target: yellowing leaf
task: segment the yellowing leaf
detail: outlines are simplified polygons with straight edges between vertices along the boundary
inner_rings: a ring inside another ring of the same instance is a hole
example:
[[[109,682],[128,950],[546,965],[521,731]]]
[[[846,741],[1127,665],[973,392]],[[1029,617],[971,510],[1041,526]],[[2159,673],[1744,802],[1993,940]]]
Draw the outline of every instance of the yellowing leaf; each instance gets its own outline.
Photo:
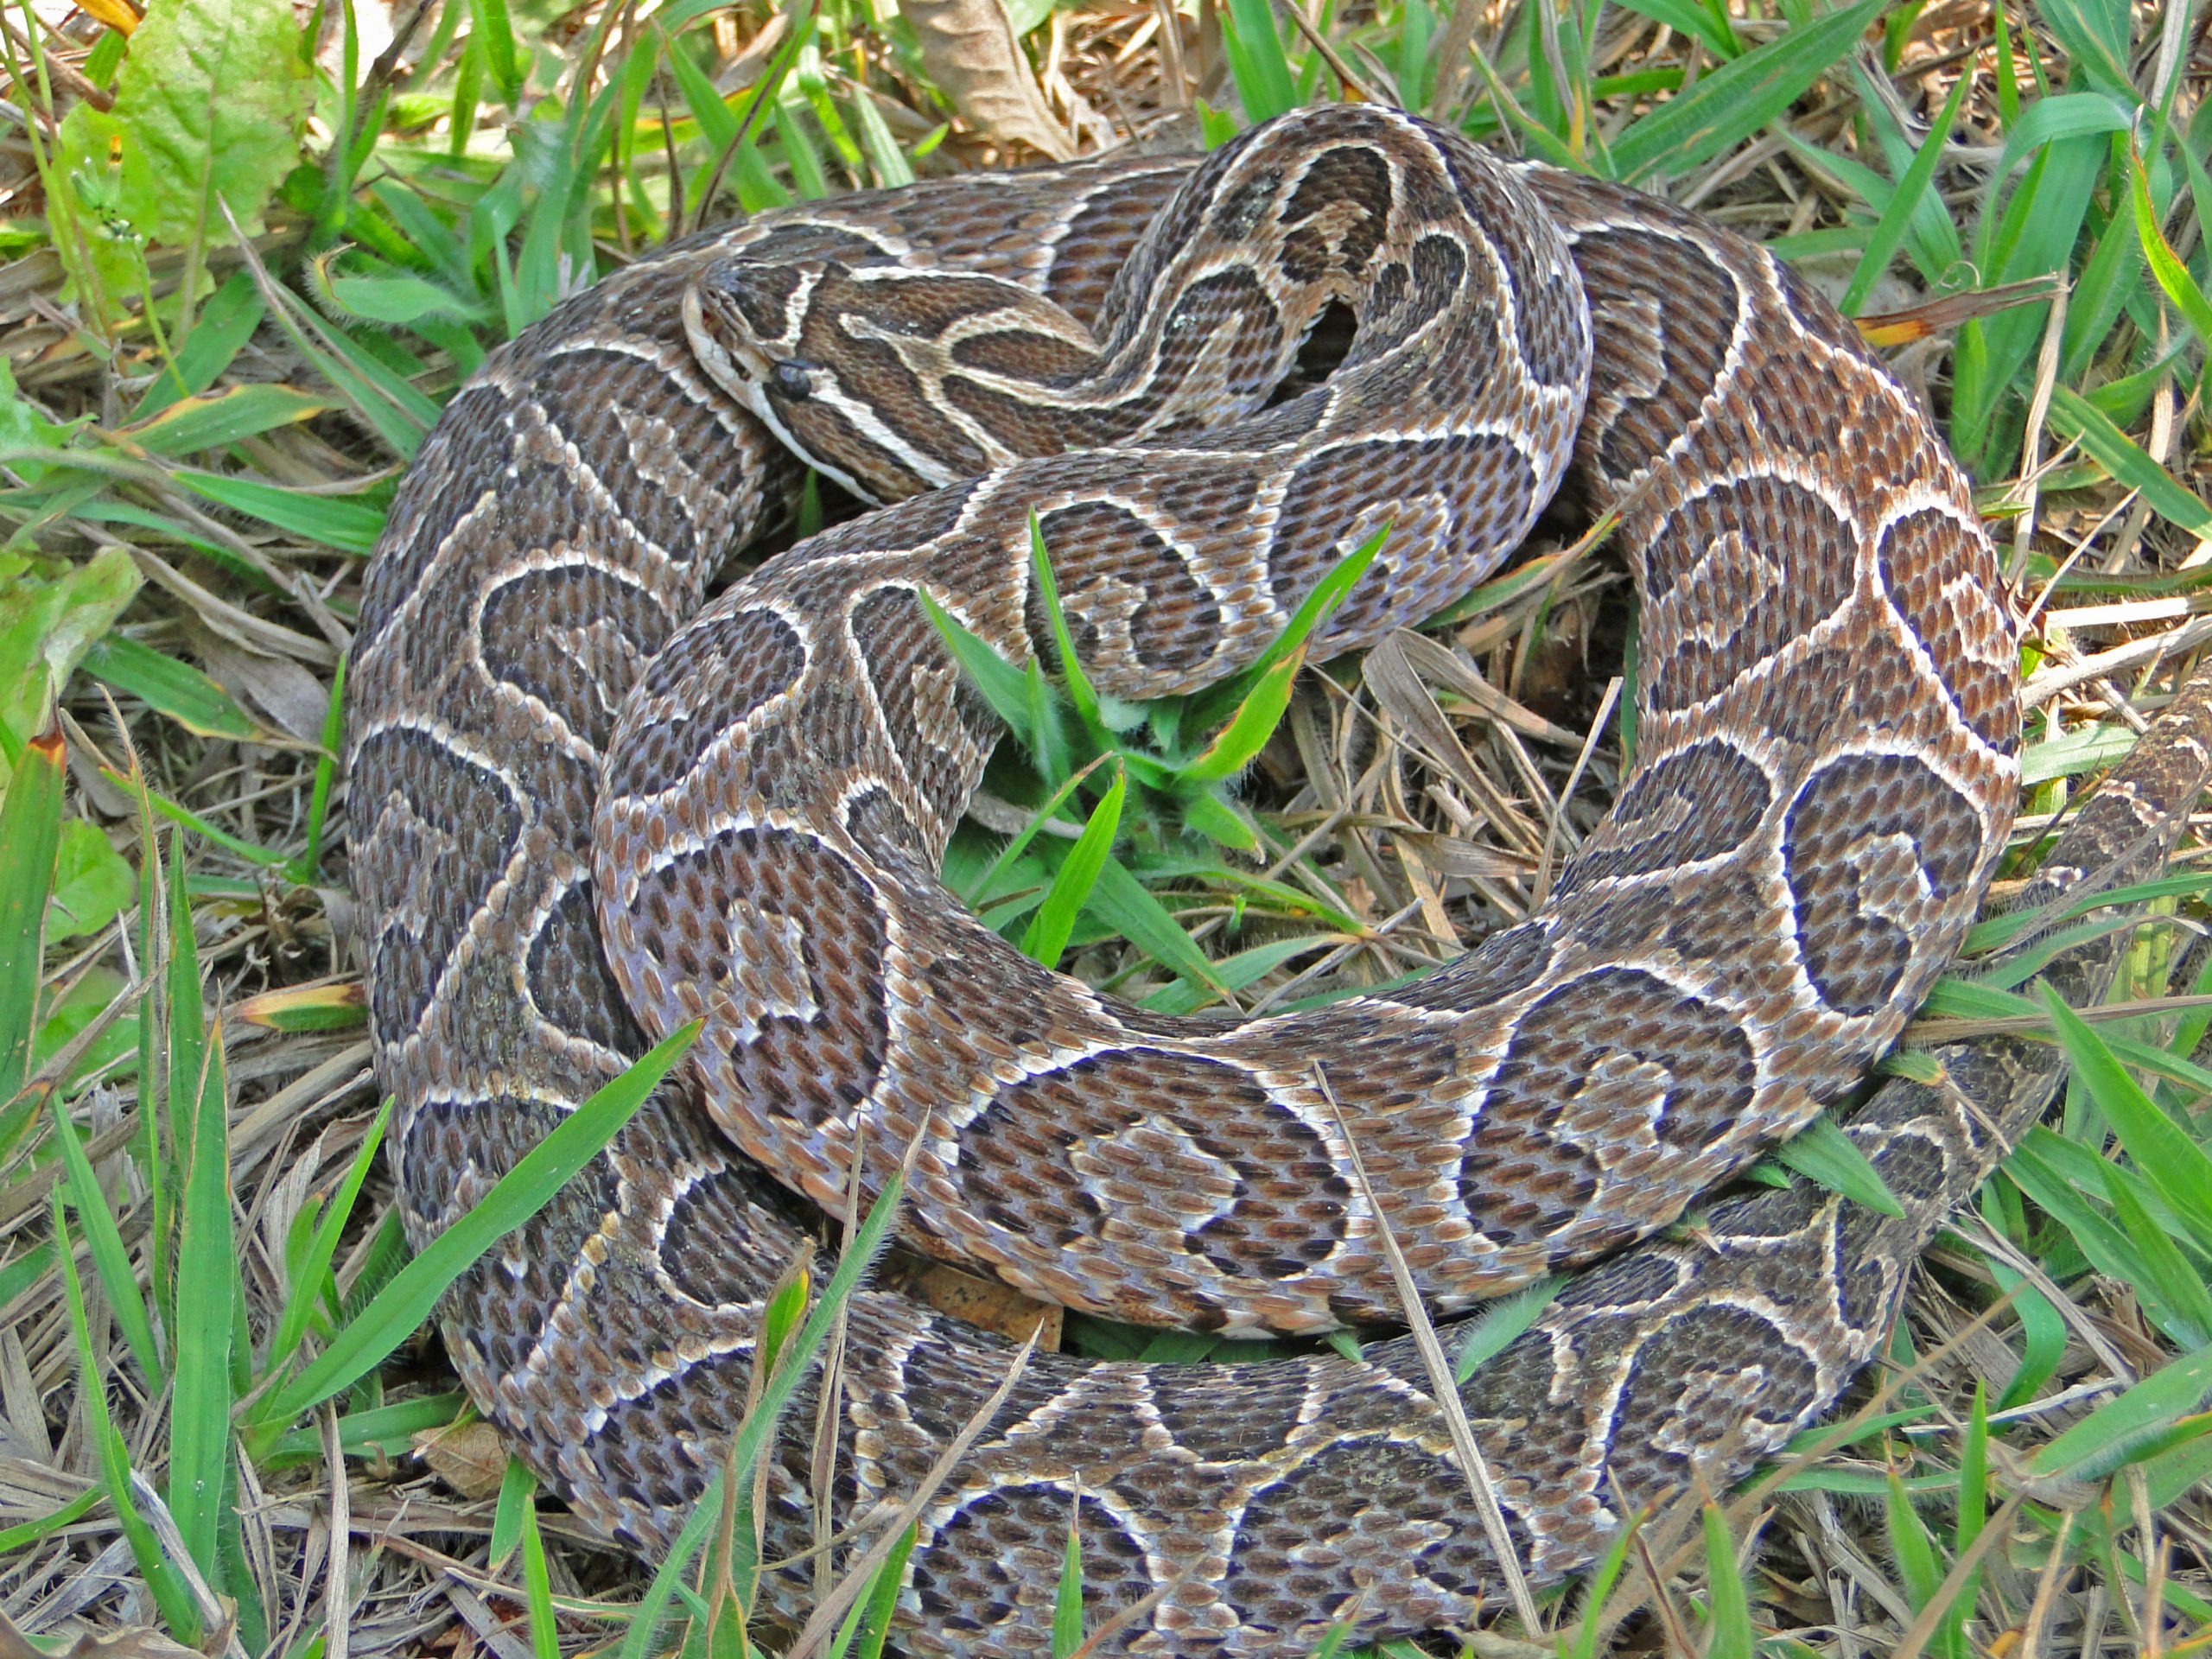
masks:
[[[80,10],[127,37],[134,34],[140,22],[137,13],[120,0],[82,0]]]

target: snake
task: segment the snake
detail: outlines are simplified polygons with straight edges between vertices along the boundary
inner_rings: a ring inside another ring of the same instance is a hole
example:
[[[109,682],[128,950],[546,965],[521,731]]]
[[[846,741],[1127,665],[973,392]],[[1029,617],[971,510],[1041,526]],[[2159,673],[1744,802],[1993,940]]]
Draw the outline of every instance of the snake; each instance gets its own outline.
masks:
[[[1848,1129],[1899,1200],[1893,1217],[1808,1184],[1689,1206],[1859,1086],[1955,956],[2005,846],[2019,785],[2015,624],[1967,484],[1923,412],[1849,325],[1770,254],[1706,219],[1609,182],[1516,162],[1392,109],[1351,104],[1291,111],[1202,156],[1115,155],[802,203],[675,242],[567,299],[482,364],[415,454],[367,572],[347,687],[348,808],[376,1071],[397,1108],[391,1157],[408,1238],[422,1249],[658,1038],[698,1021],[691,1054],[577,1175],[454,1283],[439,1319],[473,1401],[586,1524],[651,1560],[670,1548],[745,1420],[764,1311],[814,1234],[900,1182],[905,1243],[1069,1308],[1238,1338],[1405,1325],[1399,1277],[1437,1315],[1573,1270],[1532,1325],[1457,1386],[1520,1570],[1545,1584],[1585,1567],[1639,1509],[1726,1484],[1828,1407],[1881,1343],[1919,1249],[2050,1096],[2049,1052],[2006,1037],[1937,1052],[1937,1084],[1889,1078]],[[1079,677],[1116,706],[1195,692],[1253,667],[1346,554],[1380,533],[1382,548],[1308,642],[1315,660],[1370,648],[1460,594],[1518,546],[1554,497],[1610,512],[1640,601],[1635,757],[1617,800],[1536,908],[1424,978],[1263,1018],[1147,1011],[1030,961],[946,889],[938,866],[1003,728],[931,610],[1017,667]],[[1431,1374],[1408,1337],[1254,1363],[1192,1367],[1036,1353],[1008,1384],[1011,1344],[894,1290],[854,1294],[835,1379],[808,1378],[762,1466],[763,1609],[804,1615],[822,1539],[856,1551],[970,1430],[919,1510],[897,1613],[910,1652],[1018,1656],[1046,1650],[1071,1532],[1087,1620],[1113,1652],[1257,1656],[1471,1627],[1503,1581]],[[2138,780],[2099,795],[2030,889],[2038,902],[2144,861],[2201,775],[2204,732],[2183,709]],[[880,505],[732,575],[733,554],[789,519],[807,465]],[[1341,362],[1316,379],[1300,358],[1332,315],[1352,324]]]

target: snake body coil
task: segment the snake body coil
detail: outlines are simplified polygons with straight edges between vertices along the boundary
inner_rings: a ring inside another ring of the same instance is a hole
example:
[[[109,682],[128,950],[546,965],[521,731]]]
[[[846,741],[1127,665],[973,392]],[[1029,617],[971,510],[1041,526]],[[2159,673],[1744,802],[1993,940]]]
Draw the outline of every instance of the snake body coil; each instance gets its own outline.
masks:
[[[674,1535],[741,1417],[760,1301],[800,1241],[753,1166],[842,1211],[849,1169],[873,1192],[918,1135],[911,1239],[1071,1306],[1247,1335],[1398,1316],[1377,1235],[1386,1219],[1433,1306],[1449,1309],[1643,1236],[1859,1080],[1949,961],[2005,841],[2017,786],[2013,633],[1965,482],[1918,411],[1847,327],[1773,258],[1710,224],[1612,186],[1497,162],[1410,117],[1348,106],[1285,116],[1206,158],[1116,158],[806,205],[681,245],[575,297],[486,364],[418,455],[370,574],[351,689],[352,810],[379,1075],[401,1107],[397,1161],[410,1237],[430,1237],[657,1034],[703,1015],[696,1068],[452,1293],[443,1324],[471,1394],[585,1517],[650,1552]],[[1328,624],[1323,651],[1367,645],[1465,588],[1522,537],[1569,465],[1586,498],[1626,504],[1618,536],[1643,594],[1638,754],[1619,802],[1534,915],[1410,988],[1238,1026],[1141,1013],[1027,963],[945,894],[934,869],[997,731],[920,609],[925,592],[1016,662],[1052,650],[1030,579],[1028,518],[1039,516],[1090,679],[1123,697],[1188,690],[1249,663],[1340,554],[1389,523],[1388,550]],[[1116,1638],[1133,1652],[1300,1654],[1342,1616],[1362,1639],[1465,1626],[1496,1576],[1418,1358],[1401,1342],[1338,1357],[1205,1370],[1040,1357],[930,1509],[905,1602],[921,1651],[1038,1652],[1073,1506],[1092,1620],[1170,1587]],[[1997,1149],[1956,1101],[1891,1090],[1857,1130],[1911,1213],[1894,1221],[1801,1192],[1722,1207],[1695,1246],[1649,1243],[1586,1275],[1462,1391],[1525,1562],[1541,1579],[1585,1563],[1632,1506],[1730,1477],[1828,1402],[1870,1352],[1918,1246]],[[831,1497],[836,1525],[906,1493],[1005,1371],[1000,1344],[893,1295],[853,1303]],[[724,557],[782,509],[796,471],[768,426],[892,506],[811,537],[702,606]],[[1323,385],[1269,405],[1306,329],[1338,303],[1358,325],[1344,365]],[[771,1556],[810,1542],[809,1409],[779,1455]],[[2001,1044],[1974,1049],[1998,1121],[2030,1109],[2031,1065]],[[1351,1178],[1347,1130],[1376,1185],[1379,1218]]]

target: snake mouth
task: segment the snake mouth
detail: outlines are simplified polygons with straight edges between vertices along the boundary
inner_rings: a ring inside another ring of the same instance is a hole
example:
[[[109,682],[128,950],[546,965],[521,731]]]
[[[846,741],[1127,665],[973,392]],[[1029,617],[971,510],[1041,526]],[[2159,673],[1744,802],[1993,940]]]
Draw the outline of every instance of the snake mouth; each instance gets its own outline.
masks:
[[[709,279],[702,279],[686,288],[683,300],[683,319],[686,336],[694,355],[711,378],[740,400],[751,404],[761,395],[773,373],[773,362],[760,345],[735,301]]]

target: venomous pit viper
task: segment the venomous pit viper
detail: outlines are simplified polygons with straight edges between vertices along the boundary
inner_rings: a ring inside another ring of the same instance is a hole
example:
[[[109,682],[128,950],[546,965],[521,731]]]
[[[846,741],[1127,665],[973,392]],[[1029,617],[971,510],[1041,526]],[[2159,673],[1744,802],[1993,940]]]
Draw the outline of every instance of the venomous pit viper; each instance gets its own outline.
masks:
[[[1347,1129],[1425,1298],[1440,1313],[1638,1241],[1862,1078],[1951,958],[2006,838],[2018,783],[2013,631],[1962,474],[1856,334],[1774,258],[1705,220],[1610,184],[1501,162],[1408,116],[1348,105],[1290,114],[1204,157],[1112,157],[806,204],[680,243],[570,299],[484,365],[416,456],[368,576],[349,694],[353,842],[379,1078],[400,1105],[395,1163],[409,1234],[419,1248],[657,1035],[702,1016],[692,1067],[448,1295],[443,1330],[472,1396],[586,1520],[651,1554],[679,1528],[742,1414],[757,1314],[803,1236],[759,1169],[842,1214],[850,1168],[872,1194],[920,1134],[904,1236],[1052,1301],[1239,1336],[1401,1318],[1371,1209],[1348,1173]],[[935,868],[998,731],[917,602],[925,592],[1015,663],[1052,653],[1030,576],[1027,520],[1039,514],[1090,681],[1122,698],[1187,691],[1249,663],[1335,559],[1386,523],[1391,539],[1315,649],[1355,651],[1437,609],[1515,546],[1567,473],[1587,500],[1630,504],[1616,537],[1640,584],[1643,669],[1635,769],[1542,907],[1409,988],[1244,1023],[1147,1014],[1028,963],[947,896]],[[1072,1511],[1092,1624],[1167,1586],[1115,1640],[1134,1652],[1295,1656],[1344,1617],[1358,1640],[1465,1627],[1497,1579],[1420,1361],[1403,1340],[1339,1356],[1193,1369],[1040,1356],[930,1508],[901,1605],[914,1651],[1022,1656],[1040,1651]],[[1910,1211],[1896,1221],[1803,1189],[1721,1205],[1690,1242],[1649,1241],[1580,1276],[1462,1392],[1524,1564],[1541,1581],[1584,1565],[1634,1506],[1729,1480],[1828,1404],[1872,1351],[1917,1249],[2048,1092],[2048,1058],[2001,1039],[1947,1054],[1957,1087],[1886,1086],[1852,1129]],[[1003,1344],[893,1294],[853,1300],[831,1484],[838,1525],[907,1491],[1006,1370]],[[788,510],[798,466],[771,430],[885,508],[823,531],[707,599],[729,554]],[[2107,867],[2194,784],[2195,726],[2136,791],[2113,790],[2050,883]],[[770,1556],[810,1541],[810,1397],[791,1414],[770,1484]],[[1271,403],[1308,328],[1332,305],[1357,320],[1349,353],[1326,382]]]

